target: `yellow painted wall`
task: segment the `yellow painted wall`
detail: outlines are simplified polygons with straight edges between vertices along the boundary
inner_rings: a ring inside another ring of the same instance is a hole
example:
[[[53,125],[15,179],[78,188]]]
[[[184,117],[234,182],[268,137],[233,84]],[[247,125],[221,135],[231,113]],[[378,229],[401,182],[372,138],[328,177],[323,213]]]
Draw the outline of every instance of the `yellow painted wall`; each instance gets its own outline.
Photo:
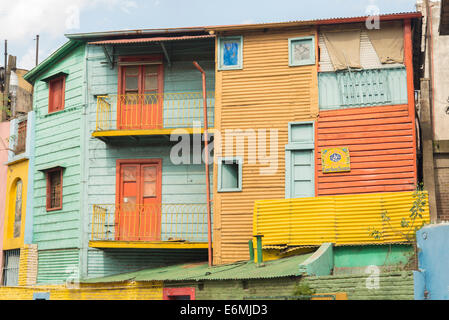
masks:
[[[254,209],[254,233],[264,235],[262,245],[277,245],[281,244],[294,246],[307,245],[320,245],[326,241],[338,245],[358,245],[394,243],[407,241],[404,235],[411,234],[409,230],[414,228],[400,226],[403,218],[408,219],[411,225],[410,212],[416,198],[414,192],[392,192],[388,193],[358,194],[354,195],[327,196],[307,198],[256,201]],[[430,221],[427,193],[424,191],[425,204],[422,208],[422,217],[415,220],[413,226],[419,226]],[[370,235],[370,228],[382,232],[382,236],[378,240]],[[388,223],[383,217],[383,212],[389,219]]]
[[[11,287],[0,287],[0,300],[33,300],[33,293],[42,292],[50,292],[50,300],[162,300],[163,296],[162,282],[122,282],[120,283],[106,283],[83,285],[79,288],[70,289],[63,285],[59,286]]]
[[[217,158],[223,155],[215,146],[214,185],[214,263],[219,264],[249,259],[248,241],[253,236],[253,209],[255,200],[268,199],[285,199],[285,148],[288,138],[288,123],[296,121],[309,121],[317,119],[318,109],[317,65],[289,67],[288,46],[288,39],[298,37],[314,35],[317,39],[315,28],[242,31],[233,35],[243,35],[243,70],[216,71],[215,112],[215,129],[220,131],[223,139],[226,139],[225,129],[278,129],[278,167],[274,174],[260,174],[259,169],[268,166],[264,164],[247,164],[248,146],[246,142],[244,154],[233,154],[245,157],[242,175],[242,184],[243,188],[241,192],[217,193]]]
[[[6,191],[5,216],[5,230],[4,235],[3,250],[17,249],[22,247],[24,239],[26,208],[26,199],[28,179],[28,160],[24,160],[13,164],[9,165],[7,171]],[[13,233],[15,214],[16,184],[19,178],[22,180],[22,203],[21,228],[20,237],[14,238]]]

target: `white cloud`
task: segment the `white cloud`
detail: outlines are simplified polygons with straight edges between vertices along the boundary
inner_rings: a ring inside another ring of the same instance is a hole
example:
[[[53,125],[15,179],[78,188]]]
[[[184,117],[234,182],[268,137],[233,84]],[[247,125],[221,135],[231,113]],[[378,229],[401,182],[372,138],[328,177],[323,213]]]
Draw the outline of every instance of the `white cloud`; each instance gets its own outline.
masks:
[[[69,6],[66,1],[56,0],[41,0],[37,1],[31,0],[15,0],[14,2],[4,1],[0,1],[0,38],[11,40],[19,40],[29,36],[31,34],[33,35],[45,33],[55,37],[59,36],[69,30],[74,30],[79,28],[79,16],[82,11],[90,8],[101,7],[107,7],[110,9],[119,9],[126,13],[131,13],[131,10],[137,8],[136,2],[129,0],[124,1],[116,0],[72,0]]]

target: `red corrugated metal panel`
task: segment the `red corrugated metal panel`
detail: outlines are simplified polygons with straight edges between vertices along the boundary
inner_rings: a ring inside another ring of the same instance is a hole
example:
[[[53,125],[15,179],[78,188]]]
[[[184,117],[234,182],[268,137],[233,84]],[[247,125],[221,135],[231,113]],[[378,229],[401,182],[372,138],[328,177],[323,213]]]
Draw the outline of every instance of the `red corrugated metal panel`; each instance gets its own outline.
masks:
[[[119,44],[142,43],[156,42],[173,41],[188,40],[208,38],[213,38],[216,36],[214,35],[201,35],[197,36],[192,36],[170,37],[156,37],[150,38],[124,39],[120,39],[108,40],[89,42],[89,44],[98,45],[115,44]]]
[[[316,161],[318,173],[318,196],[343,194],[400,191],[406,191],[415,189],[414,142],[413,135],[414,125],[409,117],[407,105],[398,105],[394,106],[368,107],[353,109],[322,111],[317,122],[317,144]],[[351,172],[331,173],[322,174],[320,150],[327,147],[349,147],[351,166]]]

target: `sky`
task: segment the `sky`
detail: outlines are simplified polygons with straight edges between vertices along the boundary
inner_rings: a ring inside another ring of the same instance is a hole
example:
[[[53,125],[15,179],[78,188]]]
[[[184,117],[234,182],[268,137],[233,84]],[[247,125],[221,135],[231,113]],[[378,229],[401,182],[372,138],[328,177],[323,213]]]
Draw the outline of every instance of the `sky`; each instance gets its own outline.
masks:
[[[35,37],[39,34],[39,63],[67,41],[64,34],[105,31],[200,26],[290,21],[341,17],[362,16],[378,11],[380,14],[415,11],[416,0],[257,0],[229,0],[225,1],[213,0],[69,0],[16,0],[12,1],[0,0],[0,66],[4,66],[4,40],[8,40],[8,53],[17,56],[17,68],[32,69],[35,65],[36,46]]]

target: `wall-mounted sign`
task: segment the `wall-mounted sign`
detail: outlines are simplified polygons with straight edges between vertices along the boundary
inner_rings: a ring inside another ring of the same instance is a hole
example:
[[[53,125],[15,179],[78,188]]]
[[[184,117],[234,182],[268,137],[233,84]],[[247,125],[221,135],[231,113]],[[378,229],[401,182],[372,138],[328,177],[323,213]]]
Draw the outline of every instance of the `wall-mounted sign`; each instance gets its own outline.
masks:
[[[349,151],[348,147],[338,147],[334,148],[327,148],[321,150],[322,167],[322,172],[324,173],[341,172],[345,172],[350,171],[350,158]]]

